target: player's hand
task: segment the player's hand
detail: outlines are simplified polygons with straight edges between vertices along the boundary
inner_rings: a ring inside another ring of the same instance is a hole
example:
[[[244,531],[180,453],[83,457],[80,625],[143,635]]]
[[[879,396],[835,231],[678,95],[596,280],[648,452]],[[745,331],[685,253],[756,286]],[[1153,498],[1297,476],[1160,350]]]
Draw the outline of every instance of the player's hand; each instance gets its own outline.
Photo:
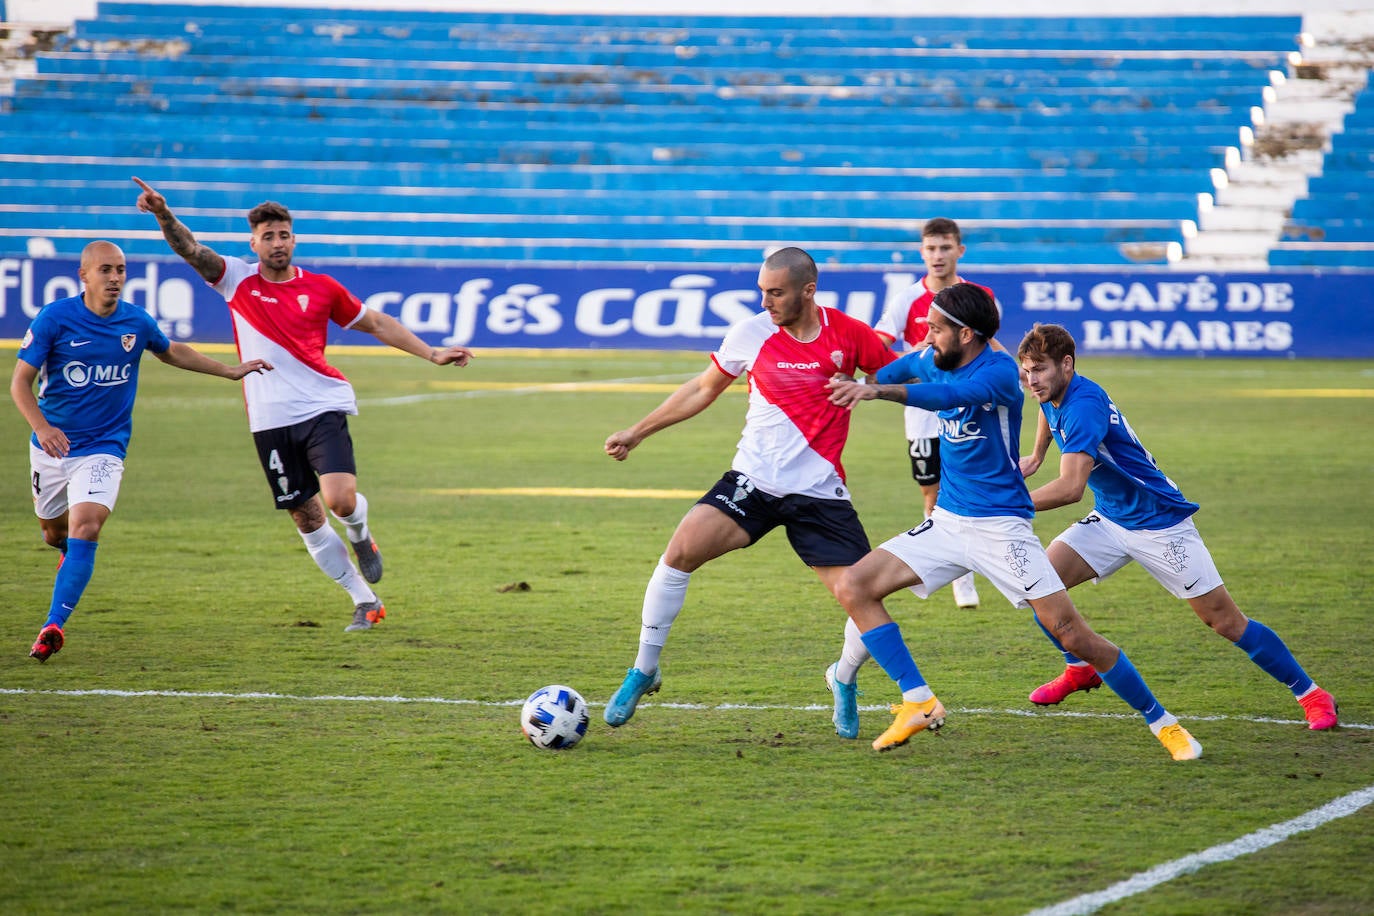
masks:
[[[836,405],[850,410],[859,402],[865,400],[871,400],[877,397],[877,388],[863,383],[836,377],[827,381],[827,386],[830,390],[829,401]]]
[[[641,441],[627,430],[623,430],[612,434],[607,439],[604,446],[605,453],[617,461],[624,461],[632,449]]]
[[[274,367],[267,361],[262,359],[254,359],[230,368],[228,378],[232,380],[239,380],[252,373],[261,373],[273,370]]]
[[[49,456],[55,458],[63,458],[68,454],[70,447],[69,440],[63,431],[56,427],[49,425],[35,429],[35,436],[41,449]]]
[[[473,357],[473,353],[465,347],[454,346],[446,348],[432,348],[428,359],[436,365],[443,365],[454,364],[460,367],[466,366]]]
[[[131,179],[143,190],[136,201],[138,210],[158,216],[170,213],[165,197],[136,176]]]
[[[1028,478],[1034,475],[1042,464],[1042,460],[1033,455],[1026,455],[1019,458],[1019,468],[1024,478]]]

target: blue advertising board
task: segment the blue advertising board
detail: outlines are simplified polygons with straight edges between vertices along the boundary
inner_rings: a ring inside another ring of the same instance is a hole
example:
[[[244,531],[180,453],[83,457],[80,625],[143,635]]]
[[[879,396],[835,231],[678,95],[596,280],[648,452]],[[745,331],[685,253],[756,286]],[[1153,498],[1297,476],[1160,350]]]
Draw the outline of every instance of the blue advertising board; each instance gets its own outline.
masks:
[[[316,265],[301,260],[302,266],[331,274],[372,307],[393,315],[431,344],[459,344],[476,348],[612,348],[713,350],[730,324],[759,310],[756,270],[667,270],[660,268],[578,268],[531,265],[474,266]],[[1178,272],[968,271],[969,277],[993,288],[1004,308],[1002,341],[1012,347],[1035,322],[1063,323],[1074,335],[1083,353],[1189,356],[1374,357],[1374,274],[1281,272],[1236,274],[1191,274]],[[229,343],[234,337],[224,301],[181,260],[131,260],[124,298],[149,310],[173,340]],[[18,339],[42,304],[79,291],[76,258],[0,258],[0,339]],[[817,299],[872,324],[887,296],[919,278],[919,269],[904,266],[881,270],[822,268]],[[368,335],[336,329],[330,343],[375,344]]]

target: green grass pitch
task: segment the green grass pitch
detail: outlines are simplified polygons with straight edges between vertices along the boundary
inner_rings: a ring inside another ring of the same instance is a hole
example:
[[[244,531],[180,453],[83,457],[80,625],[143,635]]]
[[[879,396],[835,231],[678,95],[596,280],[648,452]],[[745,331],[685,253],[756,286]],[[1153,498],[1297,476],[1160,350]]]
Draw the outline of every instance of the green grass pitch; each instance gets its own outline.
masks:
[[[1292,697],[1135,568],[1073,594],[1089,621],[1128,650],[1156,693],[1205,746],[1201,761],[1174,764],[1138,718],[1105,689],[1038,711],[1025,695],[1061,665],[1029,618],[983,586],[980,609],[957,611],[947,591],[924,602],[904,592],[889,603],[929,681],[951,711],[946,729],[886,755],[869,749],[897,692],[874,665],[861,673],[862,738],[849,743],[834,736],[822,673],[838,651],[843,613],[777,533],[698,572],[664,657],[665,685],[624,729],[609,730],[599,713],[634,657],[643,584],[691,498],[665,491],[703,492],[728,466],[746,407],[739,385],[702,416],[650,438],[622,465],[601,454],[606,435],[635,421],[706,362],[702,353],[484,352],[465,370],[437,369],[408,357],[344,352],[334,358],[358,388],[363,413],[351,422],[374,531],[386,558],[386,623],[372,633],[344,634],[352,605],[313,565],[285,513],[273,512],[234,384],[145,362],[132,448],[117,510],[104,530],[94,579],[68,627],[67,647],[44,666],[26,656],[46,610],[56,554],[40,542],[26,489],[26,426],[11,405],[0,411],[0,825],[0,911],[8,913],[1022,913],[1053,906],[1299,816],[1374,785],[1374,575],[1374,363],[1083,358],[1081,372],[1105,384],[1167,473],[1203,508],[1196,519],[1239,605],[1282,635],[1311,674],[1338,697],[1345,728],[1312,734]],[[1253,853],[1208,866],[1107,906],[1111,914],[1366,914],[1374,904],[1374,805]],[[919,518],[895,404],[860,406],[845,461],[858,509],[876,543]],[[571,752],[538,752],[521,738],[517,703],[547,683],[571,683],[593,704],[589,737]],[[1046,541],[1088,509],[1087,503],[1036,519]],[[574,488],[641,492],[571,496]]]

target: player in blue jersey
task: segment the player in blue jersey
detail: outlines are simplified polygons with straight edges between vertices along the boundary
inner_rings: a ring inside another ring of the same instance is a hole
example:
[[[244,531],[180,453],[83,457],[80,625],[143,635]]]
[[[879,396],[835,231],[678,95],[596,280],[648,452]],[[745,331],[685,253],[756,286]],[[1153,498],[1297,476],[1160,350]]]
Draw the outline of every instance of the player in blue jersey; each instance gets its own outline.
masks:
[[[928,349],[907,355],[877,371],[873,384],[832,380],[832,402],[848,407],[875,397],[939,412],[943,479],[935,510],[924,522],[882,544],[842,574],[836,594],[852,620],[845,639],[854,636],[901,689],[903,702],[893,706],[894,723],[872,743],[881,752],[905,744],[915,733],[941,728],[947,712],[918,669],[882,599],[905,587],[923,598],[970,570],[984,575],[1015,607],[1031,606],[1037,619],[1067,647],[1099,668],[1105,682],[1142,716],[1175,761],[1200,757],[1201,745],[1158,703],[1124,651],[1092,630],[1078,613],[1031,526],[1033,506],[1018,464],[1023,397],[1016,361],[990,344],[1001,323],[993,297],[975,284],[959,283],[941,290],[930,304]]]
[[[1030,492],[1037,511],[1075,504],[1089,488],[1096,501],[1092,512],[1056,538],[1047,550],[1055,569],[1068,588],[1107,577],[1134,560],[1175,597],[1186,600],[1201,620],[1246,653],[1265,672],[1291,690],[1303,708],[1311,730],[1337,726],[1337,707],[1331,695],[1312,682],[1281,638],[1265,625],[1246,616],[1231,597],[1191,517],[1199,509],[1162,473],[1125,418],[1102,387],[1076,372],[1076,345],[1069,331],[1058,325],[1038,325],[1021,341],[1017,357],[1041,409],[1034,453],[1021,459],[1021,469],[1028,478],[1040,468],[1052,437],[1062,452],[1058,477]],[[1096,670],[1048,634],[1068,662],[1065,672],[1032,692],[1029,700],[1039,705],[1055,705],[1078,690],[1091,690],[1102,682]]]
[[[167,365],[233,380],[273,367],[259,359],[229,367],[205,356],[185,344],[170,342],[146,311],[119,298],[126,280],[124,252],[108,241],[95,241],[84,248],[78,272],[84,288],[81,295],[52,302],[39,311],[23,338],[9,389],[12,399],[33,431],[30,441],[31,487],[44,542],[62,551],[47,618],[29,654],[42,663],[64,646],[64,626],[92,576],[99,533],[117,502],[131,429],[140,360],[146,348]]]

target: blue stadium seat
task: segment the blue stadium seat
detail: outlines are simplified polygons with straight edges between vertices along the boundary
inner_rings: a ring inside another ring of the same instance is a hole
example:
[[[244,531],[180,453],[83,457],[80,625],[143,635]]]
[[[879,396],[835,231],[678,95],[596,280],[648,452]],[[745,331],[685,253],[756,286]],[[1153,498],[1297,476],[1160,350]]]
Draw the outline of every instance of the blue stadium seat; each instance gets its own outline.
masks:
[[[1374,192],[1374,82],[1356,96],[1354,110],[1346,117],[1343,131],[1332,137],[1332,150],[1324,156],[1322,174],[1309,180],[1306,196],[1296,201],[1290,217],[1283,228],[1280,241],[1269,253],[1269,264],[1273,267],[1299,267],[1365,269],[1374,268],[1374,220],[1368,202]]]
[[[939,214],[961,220],[969,240],[968,264],[1160,264],[1197,218],[1200,202],[1300,29],[1297,17],[1157,17],[1024,19],[837,17],[821,19],[707,15],[687,17],[286,9],[104,2],[0,102],[0,142],[10,158],[0,176],[0,251],[41,235],[71,253],[92,237],[118,233],[130,254],[165,254],[157,229],[133,209],[133,173],[161,187],[201,235],[229,242],[246,237],[245,210],[269,196],[291,206],[309,257],[755,264],[762,246],[792,240],[831,264],[883,264],[915,259],[921,222]]]

